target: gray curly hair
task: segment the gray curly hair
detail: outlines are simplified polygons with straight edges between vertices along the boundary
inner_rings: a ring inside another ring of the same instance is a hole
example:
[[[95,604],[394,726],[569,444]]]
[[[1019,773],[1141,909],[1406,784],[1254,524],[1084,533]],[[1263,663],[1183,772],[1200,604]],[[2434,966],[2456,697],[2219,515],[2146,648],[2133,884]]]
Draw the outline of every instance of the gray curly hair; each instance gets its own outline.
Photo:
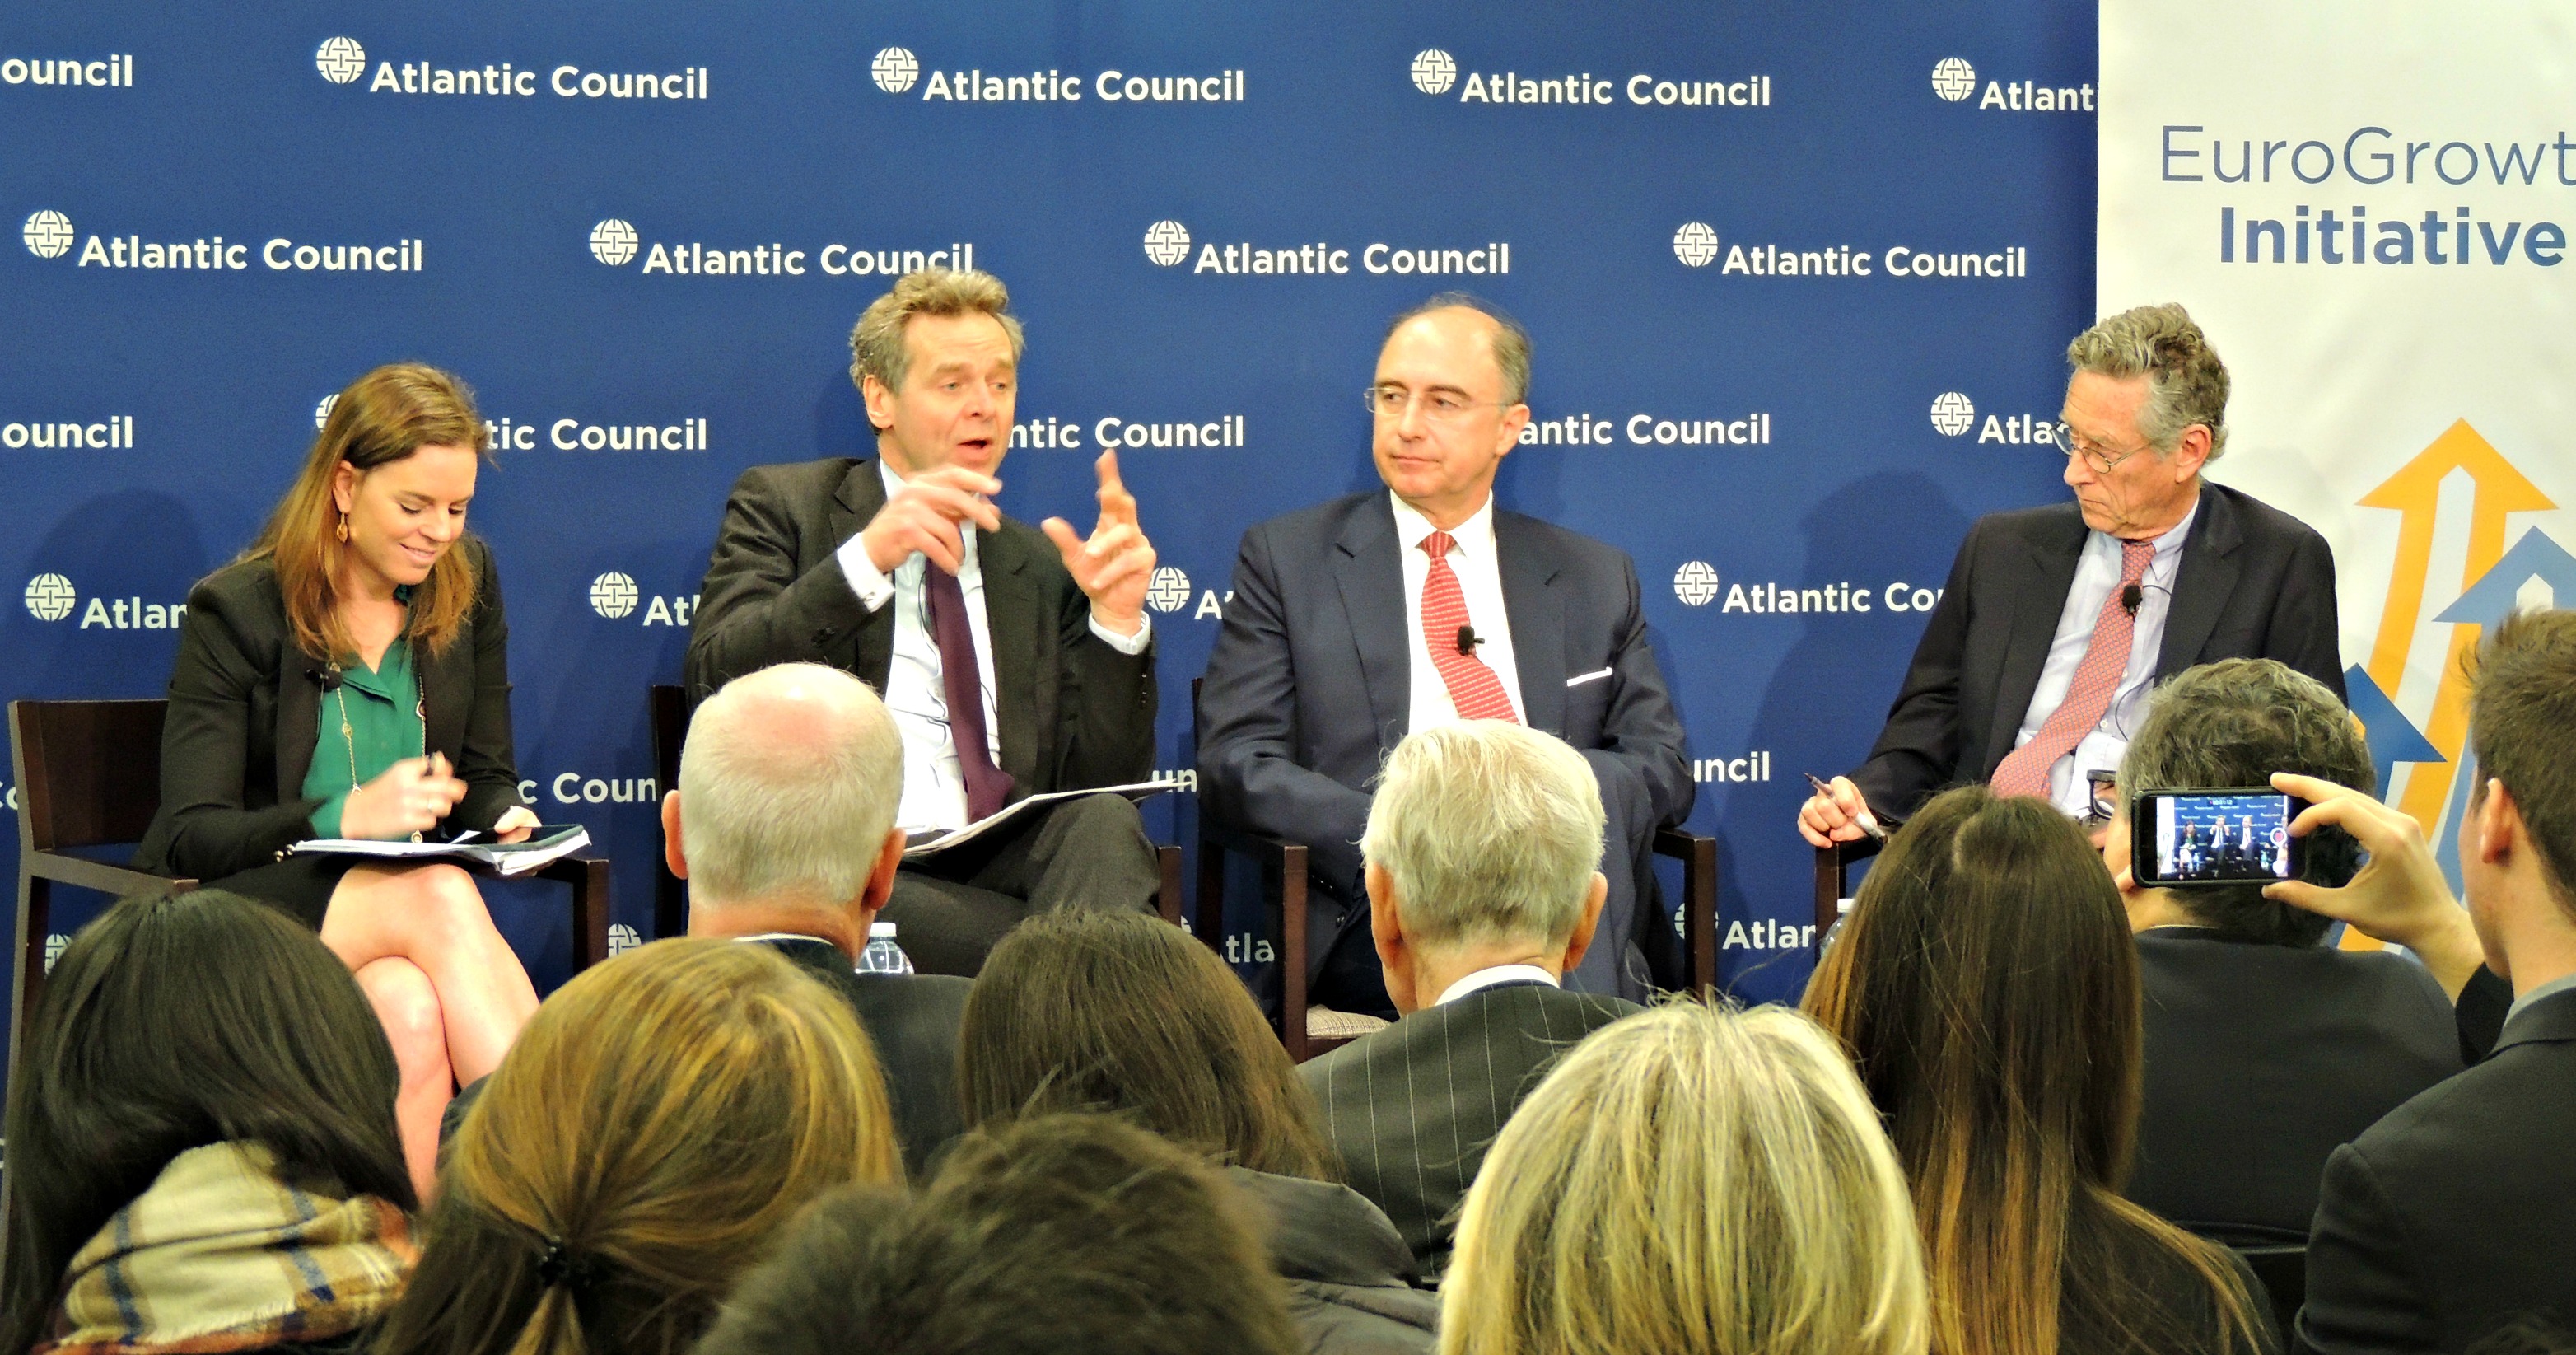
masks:
[[[2222,456],[2228,433],[2224,420],[2230,385],[2228,371],[2201,329],[2178,303],[2133,308],[2100,321],[2070,342],[2066,356],[2074,369],[2113,378],[2148,377],[2149,397],[2139,416],[2140,429],[2160,457],[2169,456],[2190,424],[2207,426],[2211,440],[2208,461]]]

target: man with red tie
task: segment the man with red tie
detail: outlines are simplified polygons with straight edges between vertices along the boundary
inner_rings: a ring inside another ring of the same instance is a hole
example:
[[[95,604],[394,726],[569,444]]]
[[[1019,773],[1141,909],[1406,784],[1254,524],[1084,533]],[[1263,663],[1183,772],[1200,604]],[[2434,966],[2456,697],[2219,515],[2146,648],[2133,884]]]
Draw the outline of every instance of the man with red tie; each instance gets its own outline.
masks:
[[[1578,990],[1636,998],[1685,981],[1670,915],[1657,900],[1650,851],[1654,828],[1681,820],[1694,798],[1678,721],[1646,636],[1635,569],[1624,551],[1495,505],[1494,474],[1529,420],[1530,338],[1515,321],[1474,298],[1447,293],[1397,317],[1364,397],[1373,417],[1372,455],[1385,486],[1275,518],[1246,532],[1202,695],[1198,760],[1203,813],[1310,847],[1309,966],[1317,1005],[1392,1017],[1370,931],[1359,848],[1374,776],[1388,751],[1407,734],[1462,719],[1506,719],[1559,736],[1582,753],[1597,777],[1608,817],[1603,871],[1611,884],[1593,947],[1567,981]]]
[[[1994,514],[1975,523],[1961,548],[1880,737],[1862,766],[1801,806],[1799,829],[1816,846],[1859,838],[1864,815],[1893,823],[1942,788],[1984,780],[2000,793],[2045,796],[2074,816],[2090,808],[2089,771],[2116,769],[2155,682],[2196,665],[2228,658],[2275,658],[2343,695],[2332,553],[2316,531],[2242,492],[2202,480],[2202,468],[2225,452],[2228,372],[2203,333],[2179,305],[2136,308],[2101,321],[2069,344],[2070,380],[2055,437],[2076,502]]]

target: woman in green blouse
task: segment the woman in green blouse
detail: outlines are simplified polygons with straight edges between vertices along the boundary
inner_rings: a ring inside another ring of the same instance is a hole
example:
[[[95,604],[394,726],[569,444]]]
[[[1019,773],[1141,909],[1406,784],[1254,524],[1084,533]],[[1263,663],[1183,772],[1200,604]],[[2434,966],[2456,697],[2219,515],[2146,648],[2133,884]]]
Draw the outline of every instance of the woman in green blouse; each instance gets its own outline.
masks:
[[[487,433],[461,381],[432,367],[403,363],[372,370],[339,395],[304,467],[253,547],[193,588],[182,624],[163,747],[161,805],[136,859],[141,868],[198,880],[271,903],[309,924],[352,969],[382,1021],[403,1074],[398,1114],[413,1175],[425,1200],[433,1182],[438,1121],[456,1086],[491,1073],[538,1003],[527,974],[494,926],[471,876],[448,864],[361,864],[347,856],[285,853],[292,843],[314,837],[414,839],[480,830],[519,841],[538,821],[518,800],[509,715],[505,617],[489,550],[463,529]]]

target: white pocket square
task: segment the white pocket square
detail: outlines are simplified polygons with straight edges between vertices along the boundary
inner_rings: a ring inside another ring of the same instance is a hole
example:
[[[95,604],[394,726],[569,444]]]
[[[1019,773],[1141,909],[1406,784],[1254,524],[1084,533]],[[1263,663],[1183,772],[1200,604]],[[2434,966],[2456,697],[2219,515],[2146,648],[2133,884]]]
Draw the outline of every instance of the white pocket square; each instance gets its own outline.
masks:
[[[1611,677],[1614,669],[1606,667],[1599,670],[1570,678],[1565,685],[1570,688]]]

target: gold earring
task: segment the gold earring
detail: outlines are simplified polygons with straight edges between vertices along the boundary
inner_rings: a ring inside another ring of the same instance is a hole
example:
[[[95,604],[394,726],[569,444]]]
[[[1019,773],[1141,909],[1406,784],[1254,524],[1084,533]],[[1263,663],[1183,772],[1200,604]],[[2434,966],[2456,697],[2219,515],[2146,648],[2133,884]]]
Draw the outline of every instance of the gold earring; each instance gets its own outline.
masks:
[[[335,529],[336,539],[343,544],[347,543],[350,536],[349,519],[346,513],[342,511]]]

